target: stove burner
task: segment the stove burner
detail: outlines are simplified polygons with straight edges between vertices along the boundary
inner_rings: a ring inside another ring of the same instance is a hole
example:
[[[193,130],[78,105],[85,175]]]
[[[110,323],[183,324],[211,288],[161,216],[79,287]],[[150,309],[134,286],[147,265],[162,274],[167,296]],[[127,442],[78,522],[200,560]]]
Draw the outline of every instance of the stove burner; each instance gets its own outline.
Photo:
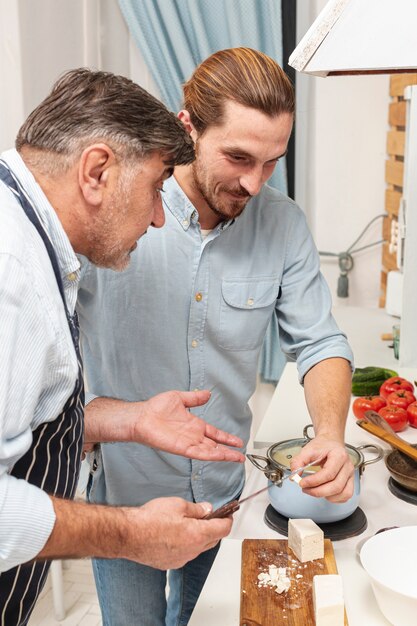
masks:
[[[417,493],[410,490],[400,484],[391,477],[390,477],[388,481],[388,486],[391,493],[400,499],[412,504],[417,505]]]
[[[361,534],[367,527],[367,519],[363,511],[358,507],[350,516],[340,521],[328,523],[316,523],[324,531],[324,537],[333,541],[341,540]],[[280,514],[270,505],[266,509],[264,516],[264,521],[268,527],[284,535],[288,536],[288,518]]]

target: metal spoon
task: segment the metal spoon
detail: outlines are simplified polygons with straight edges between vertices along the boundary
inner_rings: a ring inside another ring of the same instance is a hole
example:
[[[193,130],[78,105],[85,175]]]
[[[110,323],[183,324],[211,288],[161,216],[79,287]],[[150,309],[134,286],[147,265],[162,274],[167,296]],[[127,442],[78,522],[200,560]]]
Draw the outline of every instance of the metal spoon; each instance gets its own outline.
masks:
[[[208,520],[216,518],[224,518],[236,512],[244,502],[253,498],[268,489],[269,485],[266,486],[240,500],[234,500],[226,504],[206,515],[204,519]],[[303,466],[298,468],[287,475],[284,476],[274,484],[281,487],[283,481],[287,479],[294,479],[301,472],[310,467],[319,464],[323,457],[320,457]]]

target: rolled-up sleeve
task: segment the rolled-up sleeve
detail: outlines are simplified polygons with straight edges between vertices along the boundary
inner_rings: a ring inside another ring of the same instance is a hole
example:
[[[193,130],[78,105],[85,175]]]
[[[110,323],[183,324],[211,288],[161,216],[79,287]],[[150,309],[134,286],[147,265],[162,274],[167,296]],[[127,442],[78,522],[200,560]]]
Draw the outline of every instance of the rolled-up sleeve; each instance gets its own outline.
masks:
[[[23,480],[17,479],[7,474],[3,474],[0,478],[0,571],[6,571],[19,564],[32,560],[42,549],[46,543],[53,529],[55,521],[55,513],[51,499],[46,493]]]
[[[326,282],[320,271],[320,262],[318,253],[306,223],[303,213],[299,209],[293,212],[293,218],[287,242],[281,288],[281,296],[277,302],[277,313],[279,321],[281,346],[288,359],[296,362],[301,383],[308,370],[322,360],[339,356],[349,361],[353,370],[353,355],[345,335],[338,327],[331,313],[332,303],[330,292]]]

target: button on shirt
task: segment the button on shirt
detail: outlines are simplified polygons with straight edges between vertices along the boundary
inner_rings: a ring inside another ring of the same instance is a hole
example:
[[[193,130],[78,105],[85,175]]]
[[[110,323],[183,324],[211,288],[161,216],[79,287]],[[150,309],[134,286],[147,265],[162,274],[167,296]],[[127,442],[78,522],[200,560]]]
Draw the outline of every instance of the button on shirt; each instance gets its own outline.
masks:
[[[297,360],[300,380],[315,363],[330,357],[342,357],[352,360],[350,348],[331,315],[331,301],[328,289],[319,270],[319,259],[301,210],[283,194],[266,186],[252,199],[238,218],[218,225],[203,239],[197,211],[172,177],[165,184],[164,202],[167,224],[161,229],[149,229],[132,255],[131,264],[125,272],[116,273],[84,264],[78,303],[84,360],[89,391],[96,396],[108,396],[132,401],[141,400],[170,389],[210,389],[212,394],[208,404],[191,410],[217,427],[238,435],[248,441],[252,416],[247,402],[255,390],[258,359],[264,336],[271,316],[278,315],[281,347],[290,359]],[[180,496],[190,500],[209,500],[216,508],[235,496],[243,488],[244,470],[240,464],[195,461],[130,443],[102,445],[102,464],[94,480],[92,499],[113,504],[139,504],[160,496]]]
[[[41,490],[7,474],[14,464],[31,446],[33,430],[41,424],[55,419],[73,391],[78,372],[77,360],[62,300],[51,264],[43,242],[13,193],[0,180],[0,351],[2,359],[0,370],[0,571],[5,571],[20,562],[31,560],[44,546],[53,528],[55,516],[50,498]],[[54,246],[60,267],[69,311],[74,313],[80,270],[80,264],[56,214],[43,192],[17,152],[11,150],[0,155],[27,194]]]

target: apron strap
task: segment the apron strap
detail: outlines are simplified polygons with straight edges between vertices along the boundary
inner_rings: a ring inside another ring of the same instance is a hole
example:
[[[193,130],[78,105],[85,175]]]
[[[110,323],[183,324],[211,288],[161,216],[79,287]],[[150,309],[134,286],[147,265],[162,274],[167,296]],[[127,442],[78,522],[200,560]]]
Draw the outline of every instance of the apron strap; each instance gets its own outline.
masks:
[[[0,178],[16,196],[29,219],[36,228],[44,243],[48,253],[54,272],[67,315],[68,318],[71,318],[67,309],[63,284],[58,262],[54,248],[42,225],[38,216],[26,196],[25,192],[2,160],[0,160]]]

